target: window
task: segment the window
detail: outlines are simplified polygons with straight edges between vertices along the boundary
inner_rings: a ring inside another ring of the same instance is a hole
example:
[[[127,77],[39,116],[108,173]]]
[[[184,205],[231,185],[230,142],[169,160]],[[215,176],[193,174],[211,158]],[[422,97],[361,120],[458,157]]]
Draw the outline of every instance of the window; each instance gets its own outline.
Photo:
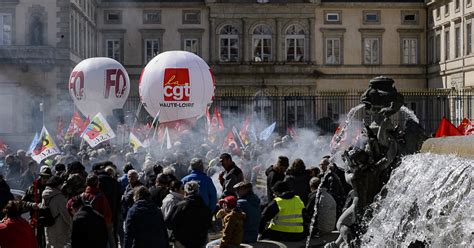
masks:
[[[450,44],[450,34],[449,30],[446,30],[445,33],[444,41],[445,41],[444,47],[445,53],[445,61],[449,60],[450,58],[450,48],[449,50]]]
[[[364,41],[364,51],[363,49],[364,57],[364,64],[379,64],[380,62],[380,39],[378,38],[365,38]]]
[[[459,11],[460,7],[460,0],[455,0],[455,10],[458,11]]]
[[[439,6],[436,10],[436,18],[439,19],[440,19],[440,8]]]
[[[199,44],[198,39],[184,39],[184,42],[183,47],[184,51],[186,51],[194,53],[197,55],[199,55]]]
[[[441,54],[441,34],[437,33],[436,35],[435,42],[435,61],[436,63],[440,62]]]
[[[365,11],[363,12],[364,24],[380,24],[380,11]]]
[[[201,22],[201,14],[200,10],[183,10],[182,15],[183,13],[182,20],[183,24],[200,24]]]
[[[415,38],[405,38],[403,39],[402,40],[402,63],[405,64],[417,64],[418,60],[417,51],[418,50],[417,46],[418,40]]]
[[[455,58],[458,58],[461,54],[461,36],[460,27],[456,27],[455,30]]]
[[[107,24],[121,24],[122,22],[122,11],[118,10],[104,10],[104,19],[105,17],[104,23]]]
[[[160,41],[157,39],[145,39],[145,53],[144,57],[145,59],[145,63],[147,63],[156,56],[160,53]]]
[[[325,56],[326,60],[326,64],[341,64],[340,53],[341,48],[340,43],[340,38],[326,38],[326,51]]]
[[[401,16],[402,20],[401,21],[403,25],[418,25],[418,20],[419,12],[417,11],[403,11],[401,12]]]
[[[112,58],[120,62],[121,60],[121,47],[120,40],[118,39],[108,39],[110,40],[106,40],[106,56],[110,58]]]
[[[341,24],[341,11],[326,11],[324,12],[325,20],[325,24]]]
[[[12,43],[12,14],[8,14],[0,13],[0,45],[11,45]]]
[[[266,25],[257,25],[253,31],[252,39],[253,43],[253,62],[267,62],[272,60],[272,31],[270,27]]]
[[[181,40],[181,50],[188,51],[194,53],[199,56],[201,56],[202,50],[202,37],[205,29],[201,29],[197,28],[198,29],[178,29],[179,34],[180,32]]]
[[[466,24],[466,54],[469,55],[472,53],[472,23],[470,22]]]
[[[449,16],[449,2],[444,6],[445,8],[445,16]]]
[[[470,0],[466,0],[466,6],[469,7],[472,5],[472,1]]]
[[[161,11],[159,10],[144,10],[143,13],[143,24],[160,24],[161,22]]]
[[[225,25],[225,26],[221,28],[219,35],[220,53],[220,61],[223,62],[235,62],[239,60],[239,45],[238,32],[236,28],[231,25]]]
[[[287,28],[286,33],[286,61],[293,62],[302,62],[304,61],[305,39],[305,33],[302,27],[298,25],[291,25]]]

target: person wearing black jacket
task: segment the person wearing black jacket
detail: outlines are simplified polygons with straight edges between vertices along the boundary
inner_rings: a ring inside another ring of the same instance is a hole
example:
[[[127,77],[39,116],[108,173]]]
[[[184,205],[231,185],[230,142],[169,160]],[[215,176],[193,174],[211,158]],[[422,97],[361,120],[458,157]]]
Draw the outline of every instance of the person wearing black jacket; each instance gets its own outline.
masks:
[[[156,178],[154,186],[150,187],[151,199],[158,207],[162,207],[163,200],[167,195],[169,192],[168,186],[170,181],[170,179],[166,174],[160,173]]]
[[[288,157],[284,156],[279,156],[278,159],[277,163],[275,165],[271,165],[265,172],[265,173],[267,177],[267,196],[268,202],[266,203],[270,203],[273,199],[274,198],[272,189],[274,185],[278,182],[283,181],[285,177],[285,172],[289,166],[289,161]]]
[[[165,220],[168,229],[172,230],[175,240],[175,247],[184,247],[188,248],[199,247],[203,247],[207,242],[208,236],[207,238],[208,231],[211,226],[212,217],[211,210],[207,206],[199,195],[199,183],[196,181],[190,181],[184,185],[185,195],[185,199],[174,206],[170,213]]]
[[[305,164],[302,159],[295,159],[290,168],[286,171],[286,175],[285,180],[296,195],[298,195],[305,205],[307,204],[310,191],[309,183],[311,178],[309,174],[306,170]]]
[[[106,248],[108,239],[107,228],[103,216],[99,213],[93,209],[91,205],[85,205],[81,197],[77,196],[72,198],[72,211],[74,215],[73,220],[71,238],[71,248],[82,248],[86,247],[91,248]]]
[[[106,162],[98,163],[93,166],[93,171],[97,176],[99,180],[99,187],[102,191],[106,197],[110,207],[112,215],[113,229],[116,245],[118,242],[118,235],[117,235],[120,223],[119,218],[120,220],[121,208],[121,198],[123,193],[123,189],[118,181],[110,176],[105,170],[108,166],[112,166],[113,162],[107,161]]]
[[[304,219],[307,218],[303,203],[298,196],[293,193],[286,182],[282,181],[275,184],[275,185],[272,189],[275,195],[275,199],[270,202],[262,212],[262,216],[259,228],[259,234],[261,235],[261,239],[267,239],[281,241],[299,241],[304,239],[306,235],[304,228]]]
[[[232,195],[233,196],[237,196],[234,187],[237,183],[242,182],[244,179],[242,170],[238,167],[236,165],[233,161],[231,155],[227,153],[220,154],[219,160],[224,169],[219,175],[219,180],[222,187],[222,198]]]
[[[151,199],[151,195],[148,189],[144,186],[140,186],[134,190],[134,204],[129,210],[125,224],[125,230],[124,245],[121,247],[128,248],[169,248],[168,235],[165,223],[161,212]]]

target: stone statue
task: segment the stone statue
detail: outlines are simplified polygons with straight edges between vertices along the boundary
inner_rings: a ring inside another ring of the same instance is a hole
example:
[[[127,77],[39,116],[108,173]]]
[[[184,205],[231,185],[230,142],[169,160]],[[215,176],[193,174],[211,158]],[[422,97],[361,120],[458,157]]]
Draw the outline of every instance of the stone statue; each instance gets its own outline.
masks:
[[[351,146],[341,155],[346,166],[345,179],[353,188],[353,198],[352,203],[343,213],[338,220],[337,225],[340,235],[336,241],[326,245],[326,247],[339,247],[343,245],[351,247],[358,247],[359,238],[364,233],[363,222],[364,214],[370,207],[376,195],[382,190],[383,186],[388,180],[391,172],[400,162],[400,156],[417,152],[420,148],[423,141],[427,138],[421,126],[412,120],[407,121],[404,129],[394,126],[390,117],[399,111],[404,104],[403,97],[393,85],[394,81],[390,78],[381,76],[371,80],[368,88],[361,97],[361,102],[365,105],[365,109],[374,121],[369,126],[365,126],[356,145]]]

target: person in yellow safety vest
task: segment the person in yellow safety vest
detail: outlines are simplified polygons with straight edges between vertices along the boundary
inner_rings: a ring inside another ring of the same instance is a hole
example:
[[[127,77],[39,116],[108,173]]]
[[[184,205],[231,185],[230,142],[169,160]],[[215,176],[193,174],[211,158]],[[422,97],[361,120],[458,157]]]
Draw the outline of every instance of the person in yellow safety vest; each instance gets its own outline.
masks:
[[[276,183],[272,189],[274,193],[275,197],[263,211],[259,231],[260,235],[260,239],[267,239],[279,241],[302,241],[305,237],[305,232],[303,223],[304,205],[300,198],[291,191],[288,185],[284,180],[280,182]]]

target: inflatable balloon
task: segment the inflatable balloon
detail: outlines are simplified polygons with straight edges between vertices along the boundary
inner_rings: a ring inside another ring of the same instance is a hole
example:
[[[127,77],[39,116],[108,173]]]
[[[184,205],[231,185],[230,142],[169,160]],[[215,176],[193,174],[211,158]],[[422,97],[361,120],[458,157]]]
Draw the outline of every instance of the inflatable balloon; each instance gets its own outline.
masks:
[[[112,115],[113,110],[122,108],[126,101],[130,91],[130,82],[129,77],[124,67],[114,59],[102,57],[84,59],[74,68],[70,76],[69,83],[69,92],[77,108],[86,116],[91,118],[100,112],[105,116]]]
[[[208,104],[212,103],[214,92],[214,79],[209,67],[202,59],[193,53],[182,51],[170,51],[159,54],[148,63],[144,69],[140,78],[139,93],[143,105],[150,115],[154,117],[159,112],[159,121],[163,123],[172,121],[192,118],[204,115]]]

